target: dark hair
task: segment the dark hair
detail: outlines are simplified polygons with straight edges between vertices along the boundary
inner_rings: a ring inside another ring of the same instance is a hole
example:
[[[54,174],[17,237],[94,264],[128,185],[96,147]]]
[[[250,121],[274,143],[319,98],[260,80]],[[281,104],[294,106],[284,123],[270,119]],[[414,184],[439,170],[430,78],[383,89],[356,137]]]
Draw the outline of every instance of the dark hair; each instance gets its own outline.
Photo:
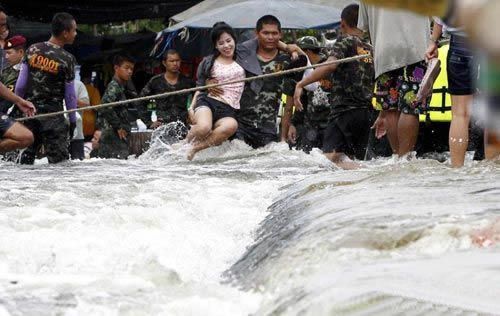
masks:
[[[219,57],[220,53],[216,48],[216,45],[218,40],[222,34],[226,33],[232,37],[236,45],[237,41],[237,38],[234,29],[230,26],[224,22],[218,22],[216,23],[215,23],[210,33],[212,42],[214,49],[213,57],[210,64],[209,69],[209,73],[211,73],[214,64],[217,57]],[[236,59],[236,49],[232,59]]]
[[[6,14],[5,8],[0,4],[0,12],[2,12]]]
[[[92,69],[90,65],[86,64],[85,64],[81,66],[80,71],[80,78],[82,79],[87,78],[91,78],[92,76]]]
[[[52,35],[57,37],[61,35],[64,31],[70,31],[72,27],[72,22],[75,21],[74,17],[68,13],[64,12],[60,12],[55,14],[52,20]]]
[[[173,49],[168,49],[163,55],[163,60],[166,60],[169,54],[170,55],[178,55],[180,58],[180,54],[177,50]]]
[[[341,14],[341,19],[344,20],[349,27],[357,27],[358,23],[358,19],[359,5],[357,4],[350,4],[344,8]]]
[[[226,33],[232,37],[235,43],[237,42],[237,38],[233,28],[224,22],[219,22],[215,23],[210,33],[213,46],[216,51],[216,45],[218,40],[223,33]]]
[[[281,24],[278,18],[272,15],[266,15],[259,18],[259,19],[256,24],[256,31],[259,32],[262,30],[264,24],[278,25],[278,29],[281,33]]]
[[[113,65],[116,66],[120,66],[125,62],[129,62],[133,64],[137,63],[136,62],[132,57],[126,54],[117,54],[119,55],[115,55],[113,59]]]

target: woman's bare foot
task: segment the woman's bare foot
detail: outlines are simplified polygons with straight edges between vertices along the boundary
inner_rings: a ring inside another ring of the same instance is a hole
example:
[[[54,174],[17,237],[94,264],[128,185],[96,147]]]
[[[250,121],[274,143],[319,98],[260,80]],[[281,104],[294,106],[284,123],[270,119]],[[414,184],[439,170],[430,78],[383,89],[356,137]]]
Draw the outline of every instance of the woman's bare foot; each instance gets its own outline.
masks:
[[[191,149],[188,151],[187,158],[190,161],[192,161],[197,152],[201,151],[200,150],[196,145],[193,145]]]

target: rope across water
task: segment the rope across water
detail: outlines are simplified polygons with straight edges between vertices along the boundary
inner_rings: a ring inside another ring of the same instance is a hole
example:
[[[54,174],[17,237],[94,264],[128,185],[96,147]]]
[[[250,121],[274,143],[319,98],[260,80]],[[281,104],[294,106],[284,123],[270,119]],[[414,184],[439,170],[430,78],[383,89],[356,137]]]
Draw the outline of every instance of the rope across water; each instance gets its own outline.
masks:
[[[18,118],[17,121],[24,121],[32,119],[51,117],[68,113],[79,112],[87,110],[98,110],[104,108],[124,105],[132,103],[146,101],[168,97],[173,95],[177,95],[195,92],[231,84],[246,82],[267,78],[282,76],[293,73],[300,72],[305,70],[337,64],[347,63],[371,57],[370,53],[356,56],[323,63],[286,70],[273,73],[260,75],[232,81],[224,82],[191,88],[149,96],[135,98],[122,101],[112,102],[98,105],[81,107],[76,109],[41,114],[29,117]]]

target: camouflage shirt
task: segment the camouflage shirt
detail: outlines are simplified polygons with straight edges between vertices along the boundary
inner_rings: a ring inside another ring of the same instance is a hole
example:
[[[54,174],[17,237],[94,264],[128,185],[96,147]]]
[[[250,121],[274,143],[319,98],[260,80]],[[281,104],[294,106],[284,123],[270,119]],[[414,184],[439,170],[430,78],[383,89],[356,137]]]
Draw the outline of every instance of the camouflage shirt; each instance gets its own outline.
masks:
[[[364,59],[352,62],[340,64],[332,75],[332,104],[331,119],[346,111],[362,108],[369,108],[372,100],[374,88],[374,70],[373,57],[365,58]],[[337,59],[342,59],[368,53],[372,53],[372,48],[367,37],[362,39],[356,36],[347,35],[338,40],[332,49],[331,55]]]
[[[17,64],[17,65],[10,66],[4,69],[1,75],[0,76],[0,82],[6,86],[9,90],[13,92],[18,78],[19,76],[21,64]]]
[[[131,127],[131,117],[130,117],[127,105],[123,105],[119,106],[102,108],[98,115],[98,127],[103,130],[106,129],[111,128],[115,130],[123,129],[130,133]],[[127,100],[126,91],[126,87],[118,82],[114,77],[113,80],[109,83],[101,100],[102,103],[108,103]]]
[[[158,120],[161,120],[166,123],[180,121],[186,123],[188,103],[191,97],[191,94],[182,94],[178,95],[174,95],[169,97],[156,99],[150,101],[155,103],[156,107],[156,113]],[[146,96],[181,90],[191,88],[195,86],[194,81],[184,76],[180,75],[176,84],[172,85],[166,81],[164,74],[160,74],[152,78],[141,91],[140,96]],[[141,107],[142,111],[141,118],[148,126],[151,122],[151,111],[154,109],[148,108],[149,102],[145,102]]]
[[[6,86],[10,91],[14,92],[14,89],[18,78],[19,76],[21,63],[16,65],[10,66],[4,69],[1,75],[0,76],[0,82]],[[7,111],[12,105],[12,103],[2,98],[1,100],[0,98],[0,112],[5,113],[7,113]]]
[[[63,48],[49,42],[37,43],[29,47],[25,56],[25,60],[29,68],[29,83],[26,96],[27,99],[35,104],[39,113],[54,112],[63,110],[63,101],[65,94],[65,84],[74,80],[75,76],[74,72],[75,64],[75,59],[73,55],[63,49]]]
[[[310,127],[317,128],[326,128],[328,125],[328,121],[330,116],[331,108],[331,94],[333,86],[332,81],[331,75],[329,75],[328,78],[321,79],[319,82],[319,86],[316,90],[307,92],[307,108],[304,109],[304,124]],[[323,56],[319,63],[325,62],[327,58]]]
[[[240,104],[241,108],[238,114],[238,121],[248,126],[256,128],[271,124],[276,124],[277,117],[282,94],[292,96],[294,91],[294,84],[292,80],[284,76],[274,77],[262,79],[263,85],[259,94],[256,94],[251,88],[249,82],[246,83],[241,99]],[[289,55],[279,53],[273,60],[266,62],[259,60],[263,74],[267,74],[282,71],[290,64],[291,60]],[[247,73],[247,77],[252,74]]]
[[[319,87],[314,91],[307,93],[308,97],[307,108],[305,112],[304,119],[304,124],[311,127],[318,128],[327,128],[331,110],[331,94],[333,85],[332,84],[331,76],[328,77],[319,81]]]

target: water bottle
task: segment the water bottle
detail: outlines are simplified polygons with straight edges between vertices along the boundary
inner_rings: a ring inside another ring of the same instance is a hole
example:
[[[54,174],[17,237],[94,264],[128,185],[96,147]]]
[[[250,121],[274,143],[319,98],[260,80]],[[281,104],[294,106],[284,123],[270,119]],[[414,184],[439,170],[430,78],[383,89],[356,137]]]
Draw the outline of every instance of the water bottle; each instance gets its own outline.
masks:
[[[156,101],[154,100],[150,100],[150,101],[147,106],[147,108],[148,112],[152,112],[156,110]]]

